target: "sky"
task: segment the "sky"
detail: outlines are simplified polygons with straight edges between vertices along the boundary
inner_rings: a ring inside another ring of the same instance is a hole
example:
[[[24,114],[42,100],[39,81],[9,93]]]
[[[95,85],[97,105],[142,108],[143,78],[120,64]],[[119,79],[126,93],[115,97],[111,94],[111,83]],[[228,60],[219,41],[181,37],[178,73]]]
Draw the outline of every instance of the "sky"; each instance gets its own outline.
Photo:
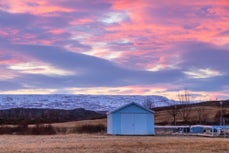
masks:
[[[29,0],[0,0],[0,94],[85,94],[108,95],[160,95],[172,99],[177,99],[177,95],[185,89],[189,91],[192,99],[197,101],[221,99],[229,99],[229,5],[228,0],[149,0],[41,0],[37,1]]]

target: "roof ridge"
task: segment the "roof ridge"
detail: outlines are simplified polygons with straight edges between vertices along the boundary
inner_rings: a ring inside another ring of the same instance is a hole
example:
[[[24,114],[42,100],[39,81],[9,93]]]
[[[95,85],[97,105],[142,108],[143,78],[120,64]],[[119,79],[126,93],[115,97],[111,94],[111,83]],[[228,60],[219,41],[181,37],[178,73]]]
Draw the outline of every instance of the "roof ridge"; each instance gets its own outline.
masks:
[[[122,109],[130,105],[134,105],[133,104],[151,113],[153,113],[155,112],[143,106],[138,103],[134,102],[129,102],[131,103],[128,103],[111,111],[110,111],[106,114],[110,114]]]

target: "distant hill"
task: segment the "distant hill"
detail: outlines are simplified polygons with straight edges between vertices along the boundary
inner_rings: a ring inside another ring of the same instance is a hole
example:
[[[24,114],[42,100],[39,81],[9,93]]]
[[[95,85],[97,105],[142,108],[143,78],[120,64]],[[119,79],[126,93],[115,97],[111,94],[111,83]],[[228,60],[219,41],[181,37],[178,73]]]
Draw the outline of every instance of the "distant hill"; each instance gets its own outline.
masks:
[[[25,124],[31,123],[29,124],[36,123],[47,123],[62,122],[73,121],[84,120],[93,119],[104,118],[106,114],[96,113],[98,112],[82,109],[67,110],[57,109],[45,109],[27,108],[12,108],[14,109],[0,110],[0,123],[3,124],[18,124],[27,123]]]
[[[104,117],[105,112],[109,111],[116,108],[131,102],[136,102],[142,104],[148,100],[153,102],[155,114],[155,123],[159,125],[174,125],[174,105],[171,104],[176,104],[176,125],[193,124],[212,124],[219,125],[220,115],[220,101],[212,101],[197,103],[193,103],[189,105],[177,105],[180,103],[173,100],[170,100],[165,97],[161,96],[137,96],[132,95],[128,96],[122,95],[0,95],[0,123],[17,123],[23,121],[32,123],[39,122],[61,122],[83,120],[88,119],[92,119]],[[229,100],[225,100],[222,105],[223,109],[222,111],[223,121],[225,124],[229,124]]]
[[[164,106],[174,101],[166,98],[166,97],[154,95],[149,96],[129,95],[74,95],[60,94],[56,95],[54,94],[50,94],[48,95],[0,95],[0,110],[2,109],[19,108],[31,108],[60,109],[71,110],[77,108],[83,108],[88,110],[99,111],[109,111],[116,108],[131,102],[135,102],[141,104],[145,101],[149,100],[154,102],[155,106],[159,107],[160,106]]]
[[[52,109],[30,108],[12,108],[10,109],[0,110],[0,124],[20,124],[25,122],[28,123],[53,123],[60,122],[75,121],[92,119],[105,118],[106,116],[106,111],[95,111],[82,109],[82,108],[70,110],[58,109]],[[219,101],[210,101],[208,102],[194,103],[187,105],[176,105],[176,125],[188,125],[197,124],[216,125],[220,125],[221,106]],[[156,107],[152,109],[155,111],[155,125],[174,125],[174,115],[175,105],[169,105],[171,106]],[[225,100],[227,101],[223,101],[222,107],[222,111],[223,123],[229,125],[229,100]]]
[[[206,101],[208,102],[194,103],[187,105],[174,105],[154,108],[155,114],[155,123],[159,125],[173,125],[175,124],[174,120],[174,116],[176,116],[176,124],[178,125],[182,125],[187,124],[185,125],[197,124],[218,125],[220,124],[221,108],[221,106],[220,101]],[[224,100],[222,104],[222,120],[223,124],[228,125],[229,125],[229,100]]]

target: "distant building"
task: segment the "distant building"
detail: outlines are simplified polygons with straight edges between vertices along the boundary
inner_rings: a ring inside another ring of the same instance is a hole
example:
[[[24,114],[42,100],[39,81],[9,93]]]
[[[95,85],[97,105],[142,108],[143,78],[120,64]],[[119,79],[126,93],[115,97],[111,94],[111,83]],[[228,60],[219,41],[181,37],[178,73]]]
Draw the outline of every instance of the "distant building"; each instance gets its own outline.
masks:
[[[190,131],[191,129],[191,133],[204,133],[205,132],[205,128],[211,128],[211,126],[195,125],[193,125],[192,127],[191,125]]]
[[[107,126],[107,132],[108,134],[117,135],[153,135],[155,134],[154,123],[154,112],[146,108],[145,108],[139,104],[133,102],[116,109],[108,113]]]

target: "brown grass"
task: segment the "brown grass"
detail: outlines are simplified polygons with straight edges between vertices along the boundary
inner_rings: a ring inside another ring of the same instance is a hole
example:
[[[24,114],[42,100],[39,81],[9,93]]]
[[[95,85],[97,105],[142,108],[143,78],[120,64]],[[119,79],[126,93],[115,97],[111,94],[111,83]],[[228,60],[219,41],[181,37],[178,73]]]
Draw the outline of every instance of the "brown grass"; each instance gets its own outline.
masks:
[[[229,139],[223,138],[215,138],[193,137],[176,137],[172,136],[168,137],[152,136],[113,136],[93,134],[70,134],[68,135],[39,136],[24,136],[8,135],[4,135],[0,137],[0,152],[3,153],[41,153],[39,152],[48,153],[72,153],[76,152],[85,153],[94,153],[98,152],[103,153],[225,153],[229,152]]]
[[[55,123],[51,124],[54,128],[57,134],[64,134],[77,133],[78,129],[86,126],[101,126],[99,127],[104,126],[106,129],[107,120],[105,119],[98,119],[96,120],[87,120],[79,121],[69,122],[59,123]]]
[[[188,136],[112,136],[104,134],[66,134],[67,132],[66,133],[54,135],[41,135],[37,136],[27,135],[0,135],[0,153],[64,153],[128,153],[229,153],[229,138],[211,138]],[[85,125],[97,125],[101,124],[106,125],[106,119],[100,120],[93,120],[73,122],[60,123],[52,124],[54,128],[66,129],[68,130]],[[72,131],[67,131],[70,133]]]
[[[74,127],[88,124],[93,125],[103,124],[106,125],[106,119],[98,119],[94,120],[88,120],[76,121],[70,122],[56,123],[51,124],[55,127]]]
[[[188,120],[194,124],[206,124],[205,122],[207,122],[207,124],[216,124],[214,125],[219,124],[219,117],[216,117],[220,110],[220,107],[218,106],[191,106],[189,119]],[[164,109],[155,111],[155,123],[158,124],[164,124],[169,125],[167,124],[173,125],[173,117],[166,108]],[[201,115],[203,115],[203,121],[200,123],[198,120],[198,112],[201,111]],[[177,117],[177,123],[182,122],[182,120],[183,120],[180,114],[178,112]],[[229,112],[229,107],[227,106],[226,108],[226,106],[223,108],[224,114],[228,114]],[[179,112],[179,110],[176,111]],[[184,123],[180,123],[182,124]]]

